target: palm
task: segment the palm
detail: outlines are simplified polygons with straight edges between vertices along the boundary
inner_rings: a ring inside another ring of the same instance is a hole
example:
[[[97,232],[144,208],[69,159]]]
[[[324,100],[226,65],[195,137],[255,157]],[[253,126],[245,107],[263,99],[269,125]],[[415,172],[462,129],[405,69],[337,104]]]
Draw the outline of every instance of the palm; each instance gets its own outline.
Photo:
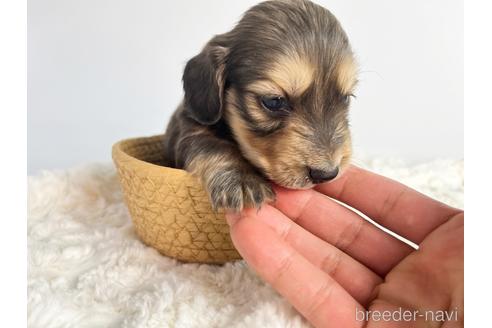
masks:
[[[455,321],[462,322],[461,309],[463,305],[463,276],[458,273],[463,272],[463,214],[458,214],[429,234],[420,245],[420,251],[412,253],[406,257],[387,274],[383,282],[376,289],[375,298],[367,308],[373,311],[394,311],[398,309],[409,309],[416,320],[411,322],[415,328],[419,323],[426,328],[430,319],[437,321],[444,316]],[[452,327],[451,320],[447,327]]]
[[[333,183],[321,185],[314,190],[295,191],[276,188],[277,200],[274,206],[266,205],[259,211],[246,209],[239,217],[228,215],[233,242],[248,264],[297,308],[310,322],[319,327],[412,327],[441,325],[439,314],[452,316],[444,323],[444,327],[461,326],[463,318],[463,211],[442,204],[393,181],[352,166],[343,177]],[[358,210],[394,232],[419,245],[418,251],[369,223],[351,210],[327,197],[334,198]],[[382,318],[386,310],[386,315],[396,315],[405,311],[413,313],[414,317],[409,321],[402,318],[388,321]]]

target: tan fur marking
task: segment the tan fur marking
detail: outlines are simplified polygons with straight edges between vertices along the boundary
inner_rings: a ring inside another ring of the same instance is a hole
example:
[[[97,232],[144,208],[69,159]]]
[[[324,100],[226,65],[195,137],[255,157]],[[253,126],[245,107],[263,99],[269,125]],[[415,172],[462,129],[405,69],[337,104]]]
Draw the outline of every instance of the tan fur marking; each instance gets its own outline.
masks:
[[[314,67],[308,62],[296,55],[291,56],[285,56],[280,58],[278,62],[268,74],[271,80],[292,96],[300,96],[310,86],[314,78]]]
[[[228,91],[226,97],[226,119],[227,119],[232,131],[242,147],[241,149],[245,156],[253,163],[258,166],[268,169],[270,166],[268,162],[264,157],[259,150],[255,149],[249,141],[253,138],[251,134],[248,130],[243,121],[238,113],[239,110],[235,107],[236,100],[236,96],[234,91]]]
[[[347,131],[346,137],[346,141],[343,146],[342,149],[340,162],[339,166],[339,170],[340,172],[337,178],[341,176],[346,170],[349,166],[351,162],[352,158],[352,141],[351,136],[349,131]]]
[[[252,83],[246,87],[247,90],[256,94],[261,95],[273,95],[284,96],[282,89],[274,83],[271,82],[267,80],[260,80]]]
[[[281,122],[272,119],[267,115],[265,111],[258,102],[253,96],[248,95],[245,99],[246,101],[247,110],[258,127],[265,129],[269,129],[274,128]]]
[[[338,86],[343,94],[350,94],[353,90],[357,82],[357,70],[358,70],[356,62],[352,56],[345,56],[340,63],[337,68],[336,74],[337,82]]]
[[[229,123],[233,132],[238,140],[242,147],[241,149],[246,157],[253,163],[257,166],[264,168],[268,172],[270,168],[270,163],[263,155],[262,149],[258,149],[251,144],[253,138],[250,132],[248,131],[239,115],[237,115],[235,111],[231,111],[231,115],[229,117]]]
[[[256,100],[249,96],[245,98],[248,112],[256,122],[263,123],[272,123],[271,121],[262,108],[259,107]]]

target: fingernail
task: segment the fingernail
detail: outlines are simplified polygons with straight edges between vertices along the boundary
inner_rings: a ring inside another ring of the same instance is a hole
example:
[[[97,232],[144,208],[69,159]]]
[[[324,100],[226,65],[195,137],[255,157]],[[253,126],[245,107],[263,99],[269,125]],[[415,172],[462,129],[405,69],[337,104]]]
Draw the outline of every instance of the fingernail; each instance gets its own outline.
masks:
[[[227,211],[225,213],[225,217],[228,224],[228,225],[232,227],[241,217],[241,215],[239,212]]]

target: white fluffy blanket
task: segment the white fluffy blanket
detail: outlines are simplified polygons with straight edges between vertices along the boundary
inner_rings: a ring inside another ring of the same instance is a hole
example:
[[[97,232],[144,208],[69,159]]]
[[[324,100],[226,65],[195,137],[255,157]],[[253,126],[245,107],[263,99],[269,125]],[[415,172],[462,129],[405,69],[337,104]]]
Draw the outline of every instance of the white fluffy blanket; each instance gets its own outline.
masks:
[[[135,234],[112,165],[92,164],[65,171],[49,171],[29,178],[28,215],[28,323],[30,327],[304,327],[308,325],[298,313],[274,291],[257,278],[243,261],[227,264],[223,266],[184,264],[160,255],[140,242]],[[414,166],[407,166],[402,161],[360,161],[364,166],[396,179],[440,200],[458,207],[463,207],[463,161],[440,160]]]

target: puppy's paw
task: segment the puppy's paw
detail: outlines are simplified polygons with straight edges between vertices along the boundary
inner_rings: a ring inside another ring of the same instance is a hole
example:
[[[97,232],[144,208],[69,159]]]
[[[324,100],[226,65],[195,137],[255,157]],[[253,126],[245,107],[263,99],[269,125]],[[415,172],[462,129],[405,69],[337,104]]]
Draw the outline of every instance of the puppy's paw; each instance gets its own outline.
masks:
[[[275,200],[275,194],[270,184],[263,178],[253,171],[246,171],[235,169],[217,171],[213,176],[208,177],[206,185],[214,210],[223,209],[232,210],[236,212],[248,207],[252,207],[259,208],[264,202]]]

